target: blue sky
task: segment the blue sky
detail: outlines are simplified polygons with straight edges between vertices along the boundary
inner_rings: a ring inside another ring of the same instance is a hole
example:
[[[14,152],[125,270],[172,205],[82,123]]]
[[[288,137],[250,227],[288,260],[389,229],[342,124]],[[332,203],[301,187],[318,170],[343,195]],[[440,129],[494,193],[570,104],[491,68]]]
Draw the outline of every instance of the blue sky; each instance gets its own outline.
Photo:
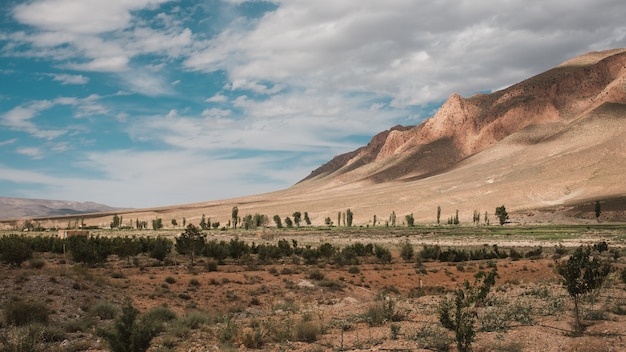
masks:
[[[286,188],[308,175],[311,171],[334,156],[366,144],[373,135],[397,124],[416,125],[428,116],[454,91],[464,96],[500,89],[559,64],[567,59],[586,52],[626,46],[626,8],[621,0],[543,1],[381,1],[295,0],[291,1],[193,0],[42,0],[26,1],[3,0],[0,7],[0,196],[97,202],[120,207],[145,207],[189,203],[256,194]]]

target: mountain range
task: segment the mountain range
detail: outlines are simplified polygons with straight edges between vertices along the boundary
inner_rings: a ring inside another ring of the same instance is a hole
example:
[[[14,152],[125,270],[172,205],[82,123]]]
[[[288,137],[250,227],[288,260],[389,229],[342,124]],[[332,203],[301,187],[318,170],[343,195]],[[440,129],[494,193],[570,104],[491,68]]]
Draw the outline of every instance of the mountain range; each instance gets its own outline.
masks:
[[[435,223],[436,208],[441,208],[443,222],[458,211],[461,222],[471,222],[474,212],[493,214],[495,207],[505,204],[515,222],[586,221],[594,220],[593,205],[597,200],[604,204],[603,219],[617,221],[626,220],[626,184],[623,179],[626,168],[626,48],[590,53],[571,59],[552,69],[496,92],[468,97],[452,94],[435,115],[416,126],[396,126],[373,137],[369,144],[354,151],[337,156],[289,189],[234,199],[151,209],[129,210],[126,217],[150,219],[156,217],[185,219],[194,222],[204,214],[224,223],[230,218],[232,206],[238,206],[240,215],[259,213],[270,215],[290,216],[295,211],[308,212],[314,224],[322,224],[328,216],[336,224],[338,212],[351,208],[356,225],[373,225],[374,214],[380,226],[393,211],[402,220],[406,214],[412,214],[417,222]],[[90,217],[93,224],[109,222],[105,214]]]

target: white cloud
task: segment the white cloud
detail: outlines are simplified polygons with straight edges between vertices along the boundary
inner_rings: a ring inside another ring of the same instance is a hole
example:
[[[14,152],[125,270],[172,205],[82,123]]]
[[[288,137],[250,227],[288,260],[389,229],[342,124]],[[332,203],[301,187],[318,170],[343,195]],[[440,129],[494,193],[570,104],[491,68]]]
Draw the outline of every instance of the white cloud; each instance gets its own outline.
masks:
[[[224,103],[228,101],[228,98],[224,95],[219,93],[209,98],[205,99],[205,102],[216,103]]]
[[[41,159],[45,156],[40,148],[32,147],[23,147],[15,149],[17,150],[15,151],[19,154],[27,156],[35,160]]]
[[[81,85],[87,84],[89,82],[89,78],[85,76],[81,75],[61,74],[51,74],[51,75],[55,81],[58,81],[62,83],[60,84],[66,85],[70,84]]]
[[[96,34],[125,29],[130,26],[132,19],[131,11],[153,6],[170,0],[111,0],[107,1],[93,0],[83,0],[79,1],[67,0],[40,0],[17,5],[13,10],[14,17],[22,23],[37,27],[50,32],[64,32],[80,34]]]
[[[14,139],[11,139],[3,141],[0,142],[0,147],[3,146],[13,144],[17,142],[19,140],[16,138],[12,138]]]

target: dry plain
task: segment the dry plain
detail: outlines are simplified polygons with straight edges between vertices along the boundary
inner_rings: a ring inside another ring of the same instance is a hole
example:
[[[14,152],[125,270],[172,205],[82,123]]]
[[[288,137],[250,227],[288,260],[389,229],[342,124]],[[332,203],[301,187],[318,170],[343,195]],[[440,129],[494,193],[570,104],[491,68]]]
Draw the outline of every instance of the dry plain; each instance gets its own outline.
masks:
[[[107,351],[107,346],[96,330],[112,325],[114,313],[106,314],[107,310],[118,312],[128,298],[142,314],[163,306],[177,316],[165,323],[163,331],[153,340],[149,351],[265,350],[274,351],[395,351],[455,350],[454,336],[438,322],[438,305],[466,280],[473,282],[476,273],[497,267],[498,277],[485,306],[476,310],[476,340],[473,345],[475,351],[626,351],[624,327],[626,322],[626,285],[619,276],[626,263],[626,226],[606,224],[587,225],[499,226],[438,226],[356,228],[274,229],[205,232],[207,239],[227,242],[236,239],[251,245],[275,245],[280,240],[302,247],[318,248],[327,243],[337,250],[360,243],[384,247],[392,254],[391,262],[382,261],[376,255],[358,256],[358,262],[340,263],[338,257],[320,257],[312,261],[296,254],[268,260],[252,254],[237,259],[227,258],[221,264],[200,255],[192,267],[188,257],[172,252],[163,265],[144,254],[128,259],[109,256],[105,263],[90,267],[71,261],[67,254],[35,253],[35,258],[18,268],[2,265],[1,307],[20,299],[42,302],[51,310],[48,342],[39,346],[42,351]],[[606,241],[610,250],[603,255],[616,268],[602,288],[584,300],[582,314],[586,328],[583,334],[574,334],[572,304],[555,269],[577,246],[594,244]],[[521,257],[445,262],[420,259],[423,249],[436,246],[464,251],[498,248],[502,251],[516,251]],[[162,231],[97,231],[98,236],[166,236],[172,238],[181,233],[181,229]],[[19,335],[19,331],[5,323],[1,326],[3,337]],[[401,249],[408,244],[416,255],[410,260],[401,259]]]

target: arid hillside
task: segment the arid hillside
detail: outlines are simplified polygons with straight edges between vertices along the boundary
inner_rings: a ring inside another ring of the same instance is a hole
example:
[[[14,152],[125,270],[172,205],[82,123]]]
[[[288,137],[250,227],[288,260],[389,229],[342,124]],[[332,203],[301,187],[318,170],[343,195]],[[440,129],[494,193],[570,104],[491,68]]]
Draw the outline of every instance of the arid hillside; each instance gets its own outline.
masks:
[[[374,137],[368,145],[330,160],[293,187],[277,192],[220,201],[122,212],[124,221],[162,218],[167,228],[174,219],[197,223],[203,214],[224,225],[230,220],[232,206],[239,206],[239,216],[258,213],[284,218],[298,211],[308,213],[314,225],[322,225],[327,217],[336,223],[338,213],[350,208],[354,214],[354,225],[372,226],[374,215],[381,226],[393,211],[403,221],[406,214],[413,214],[417,222],[435,223],[437,207],[441,207],[442,222],[458,211],[461,223],[471,222],[474,211],[492,215],[496,206],[506,205],[513,222],[573,222],[596,221],[592,206],[597,200],[607,205],[599,220],[625,221],[626,187],[623,177],[626,166],[626,48],[592,53],[570,60],[550,70],[492,94],[479,94],[466,99],[454,93],[435,115],[416,127],[397,126]],[[84,217],[87,225],[105,225],[111,221],[112,212]],[[59,226],[66,224],[71,217],[50,219]]]

